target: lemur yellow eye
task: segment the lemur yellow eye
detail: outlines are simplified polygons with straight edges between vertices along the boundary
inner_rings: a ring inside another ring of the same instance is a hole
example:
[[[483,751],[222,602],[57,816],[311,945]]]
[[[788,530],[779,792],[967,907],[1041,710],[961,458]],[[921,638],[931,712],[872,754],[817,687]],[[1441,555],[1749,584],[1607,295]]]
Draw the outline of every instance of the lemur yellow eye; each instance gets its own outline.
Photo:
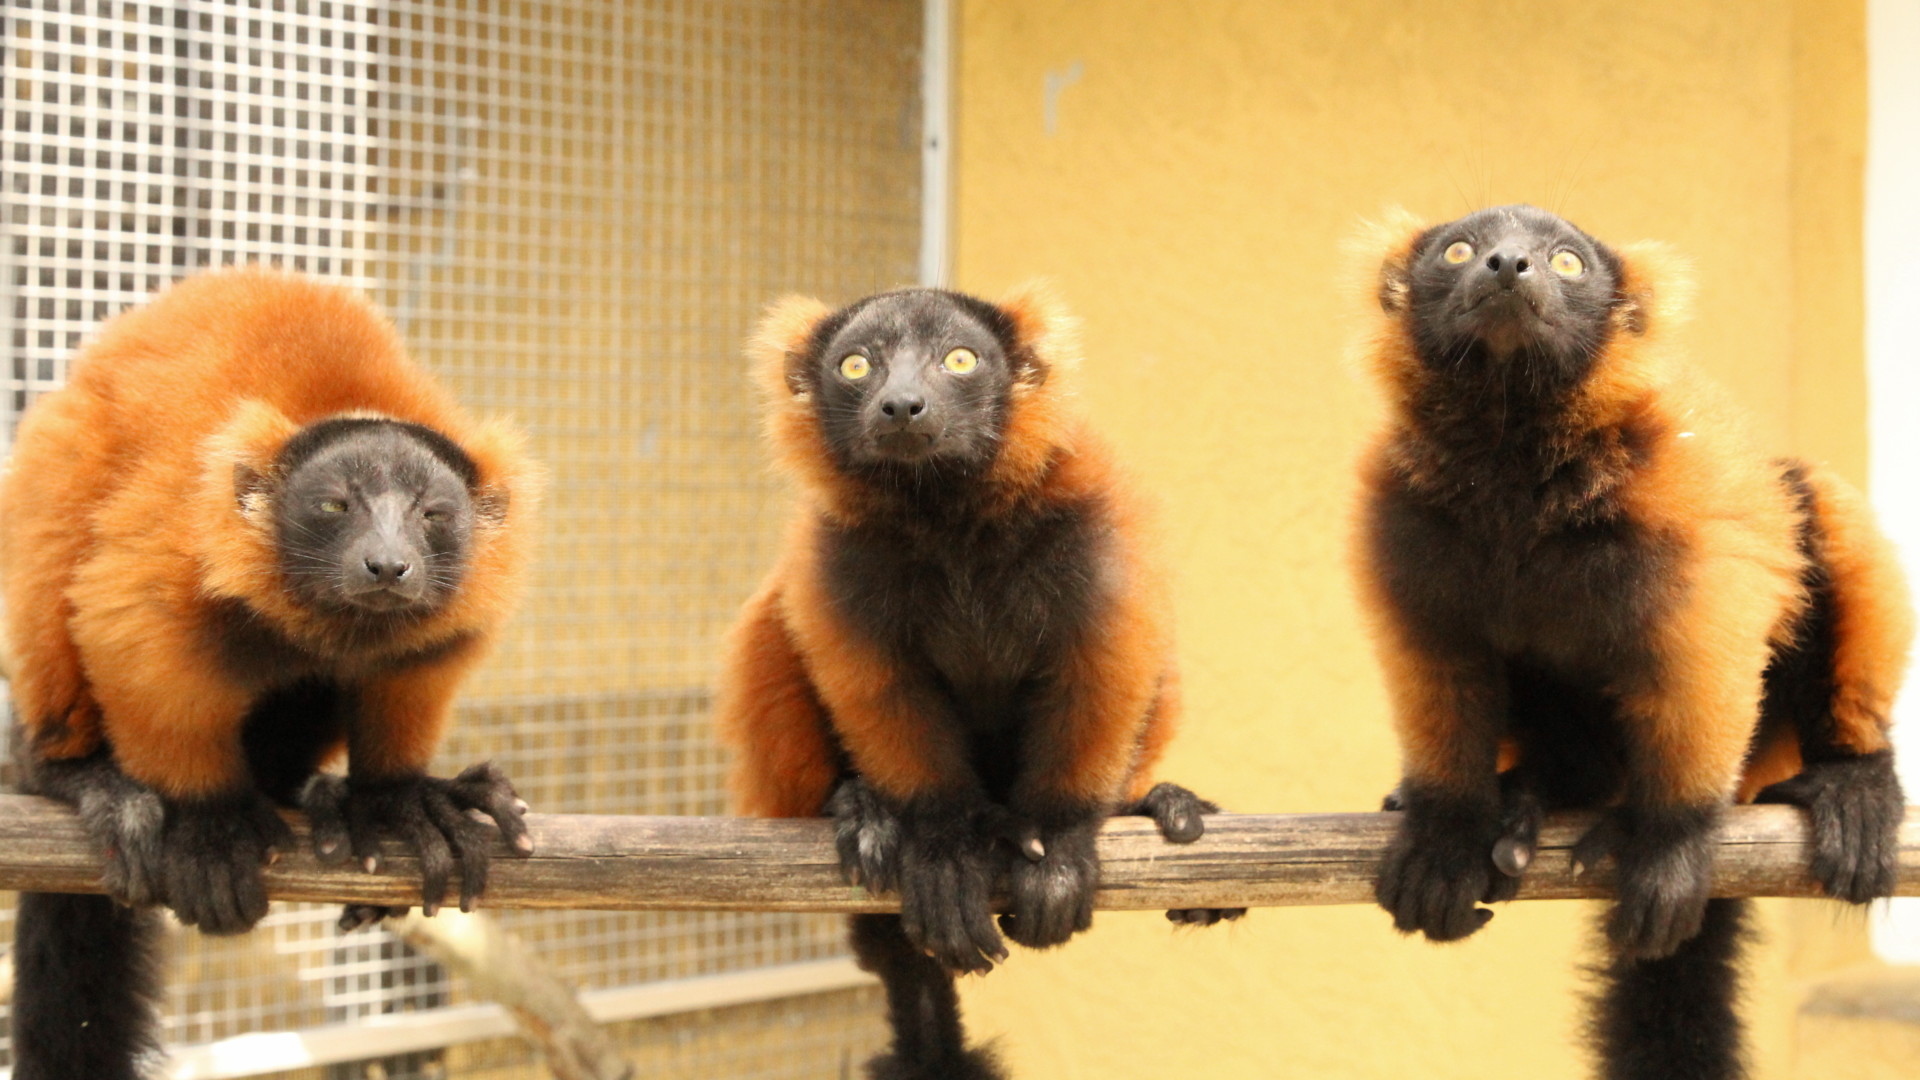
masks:
[[[348,508],[346,502],[339,500],[324,500],[319,505],[320,510],[325,513],[332,514],[344,513]]]
[[[974,370],[978,364],[978,356],[972,351],[965,348],[955,348],[948,353],[943,360],[943,366],[952,373],[964,375]]]
[[[851,381],[855,381],[866,377],[871,371],[871,364],[865,357],[858,354],[852,354],[845,357],[840,363],[839,369],[842,376]]]
[[[1579,276],[1584,270],[1584,262],[1578,255],[1571,251],[1562,250],[1553,254],[1550,260],[1550,267],[1555,273],[1565,277],[1572,277]]]
[[[1458,265],[1463,264],[1474,256],[1474,248],[1470,243],[1463,241],[1456,241],[1447,247],[1442,256],[1448,264]]]

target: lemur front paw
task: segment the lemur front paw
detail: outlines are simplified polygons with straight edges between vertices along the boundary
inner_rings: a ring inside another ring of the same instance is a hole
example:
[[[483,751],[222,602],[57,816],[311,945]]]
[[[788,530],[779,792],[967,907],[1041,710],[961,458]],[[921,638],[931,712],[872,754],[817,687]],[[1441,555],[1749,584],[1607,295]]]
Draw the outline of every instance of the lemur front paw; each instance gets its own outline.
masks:
[[[899,885],[902,844],[902,827],[900,815],[885,797],[860,778],[850,777],[837,786],[826,806],[827,815],[834,821],[836,848],[841,866],[849,881],[875,893],[896,891]]]
[[[315,855],[324,863],[341,862],[351,854],[370,872],[378,867],[380,834],[390,833],[413,845],[421,862],[423,912],[432,916],[445,899],[456,861],[461,874],[460,909],[470,912],[486,887],[490,863],[491,834],[476,817],[490,817],[517,857],[531,855],[533,845],[523,820],[527,808],[503,774],[489,762],[471,767],[451,779],[420,775],[374,780],[320,774],[310,780],[300,799],[310,819]],[[344,930],[404,909],[360,905],[348,907],[340,922]]]
[[[1130,816],[1145,816],[1151,818],[1164,838],[1171,843],[1186,844],[1198,840],[1204,833],[1204,815],[1221,812],[1218,805],[1179,785],[1163,782],[1154,786],[1140,801],[1122,809],[1121,813]],[[1224,920],[1234,920],[1246,915],[1247,908],[1192,908],[1167,910],[1167,919],[1177,924],[1209,926]]]
[[[996,847],[1000,837],[987,821],[988,809],[948,800],[921,799],[909,802],[900,812],[899,888],[903,931],[915,945],[952,971],[984,973],[1009,955],[990,911],[991,892],[1003,860]]]
[[[1617,863],[1616,902],[1606,918],[1606,934],[1618,953],[1631,959],[1656,959],[1668,956],[1700,931],[1712,888],[1716,807],[1622,807],[1610,811],[1575,846],[1571,855],[1577,866],[1588,870],[1610,855]]]
[[[1491,879],[1485,903],[1507,902],[1517,896],[1519,881],[1537,854],[1538,836],[1544,820],[1544,807],[1519,769],[1501,774],[1501,820],[1499,834],[1491,851],[1493,863],[1503,876]],[[1403,782],[1383,798],[1381,808],[1383,812],[1400,812],[1407,808]]]
[[[251,792],[243,795],[201,800],[165,800],[164,821],[157,846],[140,851],[128,845],[119,851],[130,878],[163,881],[164,901],[182,922],[212,936],[247,932],[266,914],[269,906],[261,869],[294,846],[294,835],[268,799]]]
[[[1494,913],[1479,904],[1509,897],[1513,881],[1495,867],[1491,853],[1502,838],[1502,814],[1498,802],[1425,792],[1408,784],[1402,787],[1406,815],[1384,858],[1375,891],[1379,904],[1393,915],[1396,928],[1404,933],[1422,932],[1432,941],[1456,941],[1474,933],[1491,919]]]
[[[1041,827],[1035,834],[1039,843],[1021,843],[1021,853],[1012,860],[1009,878],[1011,910],[999,919],[1000,929],[1015,942],[1033,948],[1046,948],[1065,943],[1073,934],[1090,928],[1099,874],[1096,840],[1102,817],[1096,815],[1053,827]]]
[[[1904,798],[1890,752],[1886,752],[1808,763],[1799,775],[1761,790],[1756,802],[1798,805],[1810,812],[1813,850],[1810,872],[1829,896],[1860,905],[1892,894],[1896,883],[1899,829],[1904,817]]]

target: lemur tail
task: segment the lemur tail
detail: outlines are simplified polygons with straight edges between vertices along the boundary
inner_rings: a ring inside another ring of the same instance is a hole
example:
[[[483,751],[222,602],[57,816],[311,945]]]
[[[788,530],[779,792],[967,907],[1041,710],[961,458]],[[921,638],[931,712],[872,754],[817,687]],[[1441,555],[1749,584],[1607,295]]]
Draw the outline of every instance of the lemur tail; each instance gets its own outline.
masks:
[[[893,1041],[891,1049],[868,1062],[866,1071],[871,1080],[1007,1080],[992,1051],[983,1048],[967,1049],[952,974],[911,944],[897,915],[857,915],[850,918],[850,936],[858,964],[880,978],[886,991]]]
[[[14,956],[15,986],[12,1002],[13,1080],[142,1080],[142,1064],[158,1054],[157,1007],[162,988],[157,911],[128,908],[104,896],[22,893],[18,899]]]
[[[1654,960],[1613,959],[1603,973],[1605,986],[1597,1002],[1591,1029],[1601,1055],[1605,1080],[1739,1080],[1747,1075],[1742,1053],[1742,1028],[1734,1007],[1739,982],[1738,963],[1746,932],[1747,902],[1733,899],[1710,900],[1701,931],[1670,956]]]

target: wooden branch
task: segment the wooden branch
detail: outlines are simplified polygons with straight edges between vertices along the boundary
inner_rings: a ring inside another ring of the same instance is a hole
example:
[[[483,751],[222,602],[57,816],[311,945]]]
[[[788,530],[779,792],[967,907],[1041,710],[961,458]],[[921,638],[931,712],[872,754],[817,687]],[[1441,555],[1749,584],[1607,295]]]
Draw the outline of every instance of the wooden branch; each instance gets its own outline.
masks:
[[[540,1050],[556,1080],[632,1080],[634,1073],[607,1031],[594,1021],[574,992],[534,951],[484,913],[448,910],[427,918],[417,908],[404,915],[385,919],[382,925],[418,950],[465,977],[474,996],[503,1005],[513,1016],[523,1036]]]
[[[837,866],[827,821],[532,814],[528,819],[537,850],[532,858],[497,857],[485,904],[492,907],[627,910],[756,910],[875,912],[897,909],[897,903],[845,883]],[[1111,910],[1149,910],[1173,907],[1322,905],[1372,902],[1372,881],[1381,851],[1397,826],[1397,814],[1219,815],[1209,818],[1205,838],[1187,847],[1166,843],[1143,818],[1111,821],[1099,841],[1104,876],[1098,906]],[[60,805],[26,796],[0,796],[0,889],[98,893],[99,866],[75,817]],[[1721,828],[1717,893],[1726,896],[1816,896],[1819,890],[1808,880],[1805,814],[1786,806],[1733,808]],[[350,865],[322,867],[303,849],[266,871],[271,896],[288,900],[393,904],[417,903],[417,865],[402,846],[389,843],[378,873],[367,874]],[[1607,869],[1576,878],[1567,851],[1593,817],[1569,814],[1552,818],[1520,895],[1540,900],[1609,896]],[[1909,808],[1901,834],[1899,894],[1920,896],[1920,809]]]

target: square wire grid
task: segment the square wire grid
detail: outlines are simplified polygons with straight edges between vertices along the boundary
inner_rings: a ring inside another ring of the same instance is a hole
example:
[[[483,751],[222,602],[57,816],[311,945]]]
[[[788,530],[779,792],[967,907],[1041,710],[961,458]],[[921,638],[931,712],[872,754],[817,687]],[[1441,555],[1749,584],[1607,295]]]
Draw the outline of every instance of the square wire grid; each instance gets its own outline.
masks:
[[[515,414],[550,473],[543,546],[528,601],[489,665],[470,683],[443,768],[495,758],[542,812],[722,813],[722,758],[706,725],[717,638],[770,561],[782,500],[765,466],[739,346],[756,310],[776,294],[801,289],[839,300],[912,281],[918,244],[918,5],[889,0],[596,0],[571,3],[272,0],[8,0],[0,113],[5,381],[0,428],[6,435],[35,395],[62,384],[68,356],[98,321],[196,266],[267,259],[370,288],[394,315],[415,350],[475,411]],[[281,904],[253,936],[216,941],[181,935],[168,1039],[183,1044],[459,1002],[463,991],[435,967],[376,935],[336,936],[332,908]],[[504,919],[580,987],[617,986],[839,955],[839,920],[785,914],[505,913]],[[790,1075],[714,1068],[698,1076]],[[686,1030],[655,1021],[632,1031]]]

